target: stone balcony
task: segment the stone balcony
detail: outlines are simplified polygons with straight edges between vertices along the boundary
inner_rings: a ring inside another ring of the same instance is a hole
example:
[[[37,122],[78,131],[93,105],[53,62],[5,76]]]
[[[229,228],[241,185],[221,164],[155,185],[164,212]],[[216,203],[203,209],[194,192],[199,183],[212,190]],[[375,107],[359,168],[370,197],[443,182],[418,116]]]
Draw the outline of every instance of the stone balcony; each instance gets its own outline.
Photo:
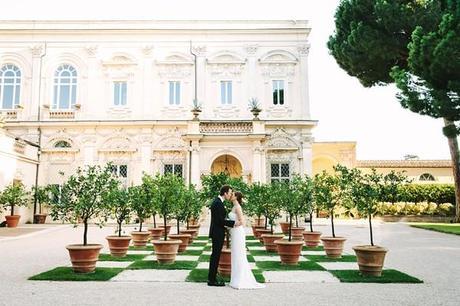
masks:
[[[199,129],[200,133],[205,134],[249,134],[253,133],[253,126],[252,122],[200,122]]]

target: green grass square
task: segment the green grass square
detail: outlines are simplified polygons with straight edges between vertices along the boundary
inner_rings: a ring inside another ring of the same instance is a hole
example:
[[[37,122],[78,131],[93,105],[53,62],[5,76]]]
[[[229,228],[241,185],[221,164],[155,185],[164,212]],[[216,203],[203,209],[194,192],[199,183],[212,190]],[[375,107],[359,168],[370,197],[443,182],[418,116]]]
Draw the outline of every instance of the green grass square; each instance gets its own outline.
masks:
[[[203,283],[208,281],[208,269],[193,269],[189,274],[186,279],[186,282],[203,282]],[[264,283],[265,279],[262,273],[262,271],[255,269],[251,271],[254,274],[256,281],[260,283]],[[224,282],[228,282],[230,281],[230,277],[223,277]]]
[[[342,255],[342,257],[340,258],[330,258],[325,255],[307,255],[303,257],[305,257],[311,261],[320,262],[357,262],[357,259],[355,255]]]
[[[124,270],[121,268],[96,268],[95,272],[89,273],[74,273],[71,267],[57,267],[57,268],[44,272],[34,276],[30,277],[29,280],[34,280],[57,281],[107,281],[118,274]]]
[[[303,246],[302,249],[304,251],[324,251],[324,247],[323,246],[311,247]]]
[[[259,242],[246,242],[246,246],[261,246],[259,247],[265,246]]]
[[[262,261],[260,262],[256,262],[256,266],[260,269],[264,271],[289,271],[293,270],[316,271],[324,271],[325,269],[317,263],[310,261],[299,262],[298,265],[285,265],[283,264],[279,261]]]
[[[129,254],[124,257],[114,257],[109,254],[100,254],[98,260],[101,261],[115,261],[119,262],[130,261],[134,261],[141,260],[148,255],[138,254]]]
[[[183,252],[179,252],[178,255],[197,256],[198,256],[202,254],[203,252],[203,250],[186,250]]]
[[[211,239],[207,236],[198,236],[193,240],[208,240]]]
[[[423,283],[423,281],[402,272],[395,270],[389,269],[391,270],[383,270],[381,277],[369,276],[362,276],[358,270],[329,270],[328,272],[332,273],[336,277],[342,282],[347,283]]]
[[[175,261],[174,263],[170,264],[161,264],[156,261],[146,260],[144,261],[137,261],[133,263],[125,269],[131,270],[146,269],[170,270],[190,270],[194,269],[197,265],[198,263],[195,261]]]
[[[434,231],[451,234],[460,235],[460,224],[436,223],[418,223],[416,224],[410,224],[411,227],[417,228]]]

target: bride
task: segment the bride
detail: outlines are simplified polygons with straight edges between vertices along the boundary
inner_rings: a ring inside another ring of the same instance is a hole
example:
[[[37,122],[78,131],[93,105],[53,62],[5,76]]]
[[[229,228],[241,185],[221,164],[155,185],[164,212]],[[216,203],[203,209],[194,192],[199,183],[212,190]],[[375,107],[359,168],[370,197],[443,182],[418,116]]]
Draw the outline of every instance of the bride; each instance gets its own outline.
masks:
[[[229,214],[229,218],[235,221],[239,221],[242,225],[235,227],[230,230],[231,236],[231,276],[230,287],[237,289],[253,289],[264,288],[264,285],[257,283],[247,259],[245,239],[245,232],[244,228],[245,220],[241,206],[243,196],[241,192],[235,192],[231,199],[233,203],[233,208]]]

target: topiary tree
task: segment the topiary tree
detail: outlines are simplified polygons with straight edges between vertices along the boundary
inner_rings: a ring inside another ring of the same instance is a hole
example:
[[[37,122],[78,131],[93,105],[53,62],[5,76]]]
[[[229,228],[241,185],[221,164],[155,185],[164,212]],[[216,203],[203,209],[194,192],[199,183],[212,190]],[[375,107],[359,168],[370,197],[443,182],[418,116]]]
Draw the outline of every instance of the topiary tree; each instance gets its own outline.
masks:
[[[48,204],[51,202],[50,195],[50,185],[46,186],[33,186],[32,189],[32,193],[34,198],[34,202],[39,204],[39,214],[42,214],[42,205],[44,204]]]
[[[264,214],[265,218],[265,228],[267,228],[267,224],[270,225],[271,234],[274,234],[274,230],[275,222],[281,215],[281,207],[277,198],[274,194],[277,190],[272,183],[271,185],[260,185],[260,204]]]
[[[351,175],[351,198],[356,206],[356,207],[361,215],[368,218],[370,234],[370,242],[373,247],[374,245],[372,223],[372,216],[377,213],[378,205],[385,187],[384,175],[378,174],[375,169],[372,169],[370,174],[361,174],[363,173],[355,168]]]
[[[117,231],[118,237],[121,237],[122,229],[122,222],[129,222],[129,219],[132,212],[132,206],[130,202],[130,194],[128,190],[122,188],[118,185],[112,187],[114,188],[108,192],[107,196],[107,200],[109,212],[111,217],[115,219],[117,223]]]
[[[257,182],[252,184],[249,188],[247,195],[247,202],[245,206],[245,210],[248,215],[257,216],[258,220],[260,220],[262,215],[266,216],[265,223],[265,229],[267,226],[268,219],[265,213],[265,205],[268,201],[269,197],[268,185],[261,184]]]
[[[164,227],[166,230],[167,220],[168,218],[177,211],[177,206],[183,201],[185,189],[183,179],[174,174],[169,173],[164,175],[157,174],[154,178],[154,186],[155,186],[153,199],[155,208],[163,218]],[[164,240],[167,241],[167,232],[165,229],[164,234]]]
[[[296,201],[297,196],[291,183],[289,182],[278,182],[276,181],[271,183],[270,192],[270,201],[280,209],[284,210],[288,214],[289,218],[289,229],[288,240],[291,241],[292,239],[292,219],[297,211],[297,207],[298,203]]]
[[[129,205],[132,211],[136,214],[139,219],[139,232],[142,232],[142,228],[144,221],[152,215],[152,200],[149,193],[147,193],[144,184],[139,186],[132,186],[128,188],[128,193]],[[143,181],[145,177],[144,175]]]
[[[154,197],[155,186],[154,183],[154,179],[152,176],[148,175],[144,173],[143,172],[142,183],[140,186],[141,189],[143,194],[143,198],[142,199],[147,202],[145,204],[149,206],[149,210],[151,215],[153,218],[154,228],[156,228],[156,215],[157,213],[156,208],[153,201]]]
[[[391,203],[394,203],[398,201],[398,196],[402,185],[412,182],[407,177],[404,172],[397,172],[393,170],[386,174],[383,178],[383,182],[384,184],[382,192],[380,196],[380,201],[387,201]],[[372,169],[373,172],[376,169]]]
[[[350,182],[350,177],[346,171],[346,168],[339,165],[334,166],[335,174],[329,174],[324,171],[320,174],[315,175],[314,182],[314,195],[315,201],[319,207],[328,210],[331,218],[332,237],[335,238],[334,211],[339,206],[349,207],[353,206],[350,200],[349,186]]]
[[[60,220],[77,225],[80,219],[84,223],[83,245],[87,245],[88,224],[90,219],[97,218],[96,224],[98,224],[101,228],[105,220],[108,209],[108,201],[107,203],[108,194],[119,182],[113,177],[110,163],[104,167],[98,166],[88,166],[83,169],[79,167],[75,174],[71,175],[67,181],[63,185],[60,193],[60,197],[58,201],[53,201],[51,208],[51,215],[54,220],[60,219]]]
[[[25,189],[24,185],[21,183],[12,183],[5,188],[0,194],[0,204],[5,210],[9,208],[10,210],[10,215],[13,216],[15,207],[20,206],[27,206],[29,202],[29,193]]]
[[[197,190],[196,189],[194,185],[190,184],[188,189],[186,190],[185,195],[185,202],[187,203],[185,211],[186,226],[188,230],[189,228],[189,221],[191,218],[195,219],[199,219],[201,215],[203,207],[203,201],[201,200],[202,196],[201,196],[199,191]]]
[[[316,207],[315,203],[313,199],[314,185],[312,178],[307,175],[303,177],[294,177],[297,183],[298,200],[301,208],[302,208],[302,212],[309,214],[310,220],[310,231],[313,232],[313,212],[315,211]]]

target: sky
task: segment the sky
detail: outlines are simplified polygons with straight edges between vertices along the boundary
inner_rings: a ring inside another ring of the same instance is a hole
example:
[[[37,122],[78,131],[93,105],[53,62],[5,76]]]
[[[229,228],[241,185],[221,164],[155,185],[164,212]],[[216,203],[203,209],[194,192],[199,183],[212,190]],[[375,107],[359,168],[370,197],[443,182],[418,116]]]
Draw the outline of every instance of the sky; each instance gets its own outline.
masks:
[[[334,30],[334,14],[340,0],[234,0],[227,2],[216,0],[132,0],[128,1],[114,0],[81,0],[77,1],[47,0],[22,0],[8,1],[2,0],[0,4],[0,20],[71,19],[190,19],[277,19],[310,20],[312,29],[309,41],[311,45],[309,58],[310,100],[312,119],[320,121],[313,133],[316,141],[357,141],[357,159],[402,159],[407,154],[416,154],[422,159],[450,159],[446,138],[442,134],[442,120],[418,115],[402,108],[395,97],[397,90],[394,86],[364,88],[357,79],[349,76],[338,66],[326,47],[326,42]]]

